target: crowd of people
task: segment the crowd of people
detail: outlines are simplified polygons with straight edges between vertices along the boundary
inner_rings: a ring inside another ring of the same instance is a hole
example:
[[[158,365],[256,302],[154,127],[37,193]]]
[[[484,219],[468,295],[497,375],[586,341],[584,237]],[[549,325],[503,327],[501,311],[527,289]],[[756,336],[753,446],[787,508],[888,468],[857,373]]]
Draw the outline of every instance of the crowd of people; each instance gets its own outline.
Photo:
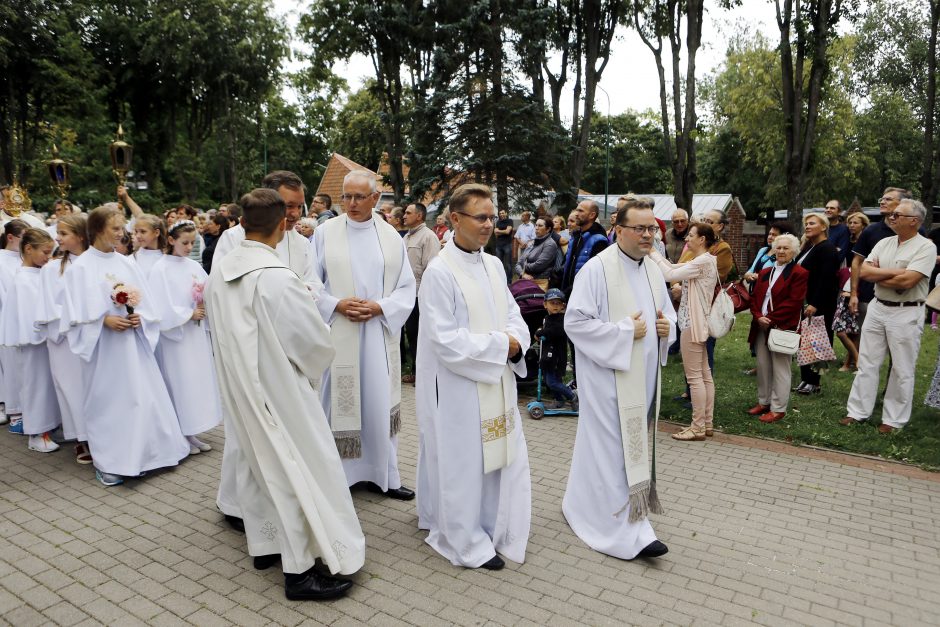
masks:
[[[159,217],[143,212],[122,187],[118,202],[84,213],[58,203],[49,227],[5,199],[0,270],[0,393],[10,433],[26,435],[28,449],[51,454],[62,441],[76,441],[76,463],[93,466],[98,482],[112,487],[211,449],[198,436],[222,422],[225,433],[217,506],[233,529],[241,531],[258,570],[282,564],[287,598],[321,600],[344,595],[353,584],[343,577],[363,567],[366,545],[350,493],[361,488],[403,502],[417,498],[417,522],[435,551],[456,566],[500,570],[509,560],[524,562],[532,515],[530,472],[515,383],[530,368],[524,357],[533,340],[546,342],[540,364],[557,403],[579,411],[576,440],[562,510],[573,532],[592,549],[623,559],[662,557],[669,550],[656,536],[648,516],[662,511],[656,487],[655,446],[649,446],[659,413],[660,373],[672,346],[682,357],[692,412],[692,425],[672,436],[679,441],[704,441],[715,432],[713,297],[732,271],[731,247],[722,237],[728,218],[718,210],[696,217],[677,209],[670,228],[654,216],[652,199],[621,196],[609,231],[600,226],[598,204],[582,200],[565,220],[541,209],[517,225],[494,207],[492,189],[480,184],[460,185],[431,229],[423,203],[379,212],[375,176],[355,170],[344,177],[340,211],[326,195],[315,196],[305,217],[305,186],[292,172],[275,171],[236,203],[203,214],[184,204]],[[802,243],[786,223],[776,223],[744,278],[751,286],[751,342],[756,360],[758,403],[747,412],[768,423],[786,418],[792,359],[774,337],[798,329],[802,318],[824,318],[830,344],[834,333],[857,349],[845,366],[858,368],[843,425],[870,419],[881,359],[890,354],[892,363],[880,431],[902,428],[909,416],[928,280],[940,258],[933,242],[918,233],[926,211],[907,191],[889,187],[881,201],[884,221],[865,226],[853,213],[844,225],[837,202],[804,218]],[[419,459],[416,490],[404,485],[397,465],[403,382],[414,382]],[[547,314],[536,331],[528,326],[510,289],[513,278],[539,286]],[[821,394],[820,372],[801,368],[800,394]],[[927,403],[940,406],[940,366]],[[566,385],[569,348],[574,379]],[[483,252],[495,235],[495,256]],[[402,372],[410,355],[415,372]]]

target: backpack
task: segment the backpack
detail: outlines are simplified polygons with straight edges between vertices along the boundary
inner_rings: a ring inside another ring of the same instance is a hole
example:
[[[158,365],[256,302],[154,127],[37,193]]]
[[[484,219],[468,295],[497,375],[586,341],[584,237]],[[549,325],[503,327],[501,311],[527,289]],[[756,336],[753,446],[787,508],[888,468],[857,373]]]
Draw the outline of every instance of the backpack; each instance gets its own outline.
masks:
[[[709,335],[716,339],[720,338],[728,334],[733,327],[736,319],[735,317],[734,304],[731,298],[723,288],[719,280],[716,294],[713,299],[711,308],[707,316],[707,322]]]

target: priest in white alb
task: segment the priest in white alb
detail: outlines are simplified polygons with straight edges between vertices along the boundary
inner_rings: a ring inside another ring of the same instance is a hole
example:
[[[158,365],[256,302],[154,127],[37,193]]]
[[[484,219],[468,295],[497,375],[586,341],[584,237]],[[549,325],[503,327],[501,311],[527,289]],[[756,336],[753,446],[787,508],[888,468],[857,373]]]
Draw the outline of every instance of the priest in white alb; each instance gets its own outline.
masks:
[[[344,177],[342,198],[347,212],[320,225],[314,233],[315,264],[316,276],[325,284],[316,301],[321,315],[330,327],[336,356],[320,387],[322,405],[329,419],[346,474],[348,486],[363,483],[371,490],[399,500],[414,499],[414,491],[402,485],[398,466],[397,453],[401,395],[400,333],[415,303],[415,281],[402,239],[395,229],[384,221],[373,217],[373,208],[378,197],[374,175],[366,171],[352,171]]]
[[[531,520],[531,487],[527,449],[517,405],[515,375],[527,374],[523,356],[530,343],[529,331],[508,288],[502,262],[481,250],[492,234],[496,214],[489,186],[468,183],[457,188],[449,201],[450,222],[454,225],[454,235],[424,273],[418,299],[421,311],[416,368],[416,408],[420,435],[417,485],[419,528],[428,530],[427,543],[454,565],[497,570],[506,565],[499,554],[520,564],[524,561]]]
[[[565,329],[575,349],[578,372],[580,411],[574,451],[562,511],[575,534],[594,550],[619,558],[657,557],[666,553],[668,548],[657,539],[647,515],[661,512],[655,484],[655,432],[659,406],[661,366],[665,364],[667,349],[674,339],[676,317],[662,274],[656,265],[645,258],[651,250],[657,225],[649,198],[630,199],[615,215],[616,246],[610,246],[586,264],[576,278],[565,316]]]
[[[233,452],[236,469],[236,497],[241,508],[249,551],[260,570],[282,561],[286,597],[295,600],[321,600],[342,596],[353,583],[323,573],[315,567],[318,558],[331,573],[353,574],[364,564],[365,542],[329,426],[320,408],[313,382],[320,378],[334,356],[330,336],[304,283],[276,255],[275,248],[285,231],[285,203],[274,190],[256,189],[241,198],[246,238],[239,247],[215,263],[205,293],[221,396],[232,429],[241,445]]]
[[[323,286],[314,272],[312,247],[307,239],[294,230],[294,226],[300,218],[304,202],[304,185],[300,177],[291,172],[280,170],[267,174],[262,182],[262,187],[276,191],[285,204],[287,228],[282,239],[277,243],[275,251],[283,263],[300,277],[314,299]],[[244,531],[240,504],[237,502],[235,485],[237,470],[233,462],[239,446],[237,435],[229,426],[229,420],[223,407],[223,420],[225,427],[225,440],[217,502],[217,506],[234,529]],[[245,238],[245,228],[240,224],[225,231],[216,246],[213,260],[219,261],[238,247]]]

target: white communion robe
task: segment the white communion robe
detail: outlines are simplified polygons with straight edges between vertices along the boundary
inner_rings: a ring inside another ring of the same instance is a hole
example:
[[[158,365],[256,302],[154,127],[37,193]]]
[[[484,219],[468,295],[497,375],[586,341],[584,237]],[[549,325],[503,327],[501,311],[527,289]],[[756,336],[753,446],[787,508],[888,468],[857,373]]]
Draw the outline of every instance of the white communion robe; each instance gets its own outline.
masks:
[[[165,254],[162,250],[156,249],[139,249],[132,254],[128,258],[138,266],[144,278],[149,280],[153,268],[159,260],[163,258]]]
[[[9,222],[15,219],[21,220],[27,223],[30,228],[37,228],[45,230],[46,228],[44,221],[29,213],[22,212],[16,216],[12,216],[5,211],[0,210],[0,228],[4,227]]]
[[[329,366],[334,354],[329,331],[302,281],[277,258],[273,249],[258,242],[247,241],[214,265],[206,290],[207,311],[212,327],[212,339],[222,398],[231,427],[242,446],[235,450],[236,498],[241,507],[250,555],[280,554],[285,573],[301,573],[312,567],[319,556],[333,573],[352,574],[364,564],[365,543],[331,431],[319,404],[313,384]]]
[[[17,356],[20,351],[13,347],[0,347],[0,370],[3,374],[0,384],[0,400],[4,401],[6,415],[17,415],[21,413],[20,391],[22,386],[22,374],[21,367],[17,366]],[[6,293],[12,289],[14,276],[17,271],[22,265],[22,259],[19,251],[7,249],[0,249],[0,312],[2,309]]]
[[[356,297],[378,302],[384,314],[360,324],[361,457],[342,460],[349,486],[366,481],[376,484],[384,491],[402,487],[397,458],[398,436],[390,436],[391,397],[384,328],[397,338],[415,304],[416,284],[403,242],[401,247],[402,263],[396,286],[387,298],[383,297],[384,266],[385,262],[374,223],[372,219],[363,222],[347,221],[348,248],[354,254],[351,263]],[[322,317],[329,325],[340,314],[334,310],[339,299],[333,295],[326,266],[324,228],[314,232],[315,262],[316,273],[325,286],[316,302]],[[330,373],[326,370],[320,389],[322,406],[329,419],[331,411]],[[344,349],[340,346],[335,346],[337,352]]]
[[[15,366],[22,372],[21,407],[23,412],[23,433],[27,435],[39,435],[56,429],[61,423],[61,416],[50,369],[49,355],[44,335],[36,326],[38,310],[37,303],[40,298],[40,268],[20,266],[15,275],[12,286],[6,291],[0,322],[0,342],[3,346],[16,348]]]
[[[62,307],[66,297],[65,288],[65,278],[62,269],[62,258],[49,261],[40,271],[40,286],[39,311],[37,325],[43,332],[48,350],[52,377],[62,417],[63,435],[69,440],[87,441],[83,408],[88,365],[72,352],[66,337],[68,322],[62,320]],[[74,262],[76,258],[70,254],[69,261]]]
[[[153,266],[149,283],[155,302],[156,313],[159,318],[160,338],[155,351],[155,355],[178,417],[183,435],[194,436],[209,430],[222,423],[221,404],[208,329],[208,319],[198,324],[191,319],[196,303],[193,298],[194,283],[204,285],[208,277],[201,265],[189,258],[166,254]]]
[[[314,253],[311,242],[295,231],[287,231],[276,247],[276,253],[282,263],[295,272],[302,280],[315,299],[322,291],[322,283],[316,274],[314,267]],[[241,506],[237,501],[236,494],[234,461],[239,445],[237,435],[229,425],[230,421],[223,405],[222,412],[224,425],[225,437],[217,503],[218,508],[224,515],[242,518]],[[239,248],[241,242],[245,240],[245,230],[240,224],[223,232],[216,246],[213,258],[214,262],[222,259],[231,251]]]
[[[119,253],[103,253],[92,246],[67,268],[65,275],[67,296],[62,314],[71,326],[68,337],[71,350],[88,363],[87,385],[83,408],[89,447],[96,468],[107,473],[133,477],[145,471],[175,465],[189,454],[189,445],[180,431],[180,426],[153,352],[159,336],[158,321],[154,314],[154,302],[146,282],[137,265]],[[126,309],[111,302],[111,294],[116,281],[137,290],[141,293],[141,301],[134,311],[141,316],[141,327],[119,332],[105,327],[105,315],[126,315]]]
[[[648,518],[630,524],[624,507],[629,498],[616,390],[615,370],[629,371],[634,340],[634,325],[631,316],[615,323],[609,320],[607,287],[602,259],[597,256],[584,265],[576,278],[565,316],[565,330],[575,349],[578,375],[580,409],[574,451],[562,508],[568,523],[577,536],[594,550],[623,559],[632,559],[644,548],[657,539]],[[641,309],[647,332],[643,340],[645,360],[647,410],[657,402],[660,366],[665,364],[668,346],[674,341],[676,316],[665,283],[650,286],[645,269],[617,248],[636,302]],[[656,310],[652,292],[662,290],[662,313],[672,324],[668,338],[658,338],[655,330]]]
[[[523,356],[530,343],[529,331],[505,282],[501,281],[509,307],[507,328],[484,333],[471,333],[468,306],[450,267],[441,258],[435,258],[424,273],[418,299],[421,313],[416,368],[416,407],[420,434],[417,476],[418,528],[430,530],[426,542],[453,564],[476,568],[491,559],[497,552],[514,561],[523,563],[531,522],[531,486],[527,449],[518,410],[515,385],[511,391],[516,430],[514,461],[506,467],[484,474],[478,383],[498,384],[508,361],[509,333],[519,341]],[[493,294],[480,253],[464,253],[451,241],[444,248],[460,263],[479,285],[481,292],[490,296],[486,306],[495,322],[497,318]],[[526,375],[525,359],[509,364],[515,374]]]

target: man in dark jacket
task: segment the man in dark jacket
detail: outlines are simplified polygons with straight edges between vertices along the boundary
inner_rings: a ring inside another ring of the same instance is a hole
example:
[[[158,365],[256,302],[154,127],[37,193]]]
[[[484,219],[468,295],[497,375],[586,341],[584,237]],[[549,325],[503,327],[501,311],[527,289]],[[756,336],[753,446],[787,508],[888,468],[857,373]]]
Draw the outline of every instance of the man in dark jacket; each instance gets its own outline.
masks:
[[[591,200],[582,200],[570,214],[576,218],[578,226],[578,231],[572,235],[566,255],[560,287],[566,297],[570,296],[576,274],[587,261],[606,248],[609,244],[605,230],[596,222],[599,212],[598,204]]]

